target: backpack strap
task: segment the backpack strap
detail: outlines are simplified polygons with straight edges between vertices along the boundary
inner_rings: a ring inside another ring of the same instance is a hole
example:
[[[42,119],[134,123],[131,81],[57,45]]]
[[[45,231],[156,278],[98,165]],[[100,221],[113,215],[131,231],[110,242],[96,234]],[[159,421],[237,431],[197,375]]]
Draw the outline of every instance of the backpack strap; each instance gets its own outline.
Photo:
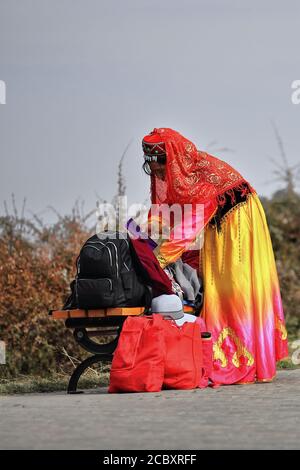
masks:
[[[145,308],[144,313],[145,315],[149,315],[151,312],[151,306],[153,295],[152,287],[147,284],[145,284]]]

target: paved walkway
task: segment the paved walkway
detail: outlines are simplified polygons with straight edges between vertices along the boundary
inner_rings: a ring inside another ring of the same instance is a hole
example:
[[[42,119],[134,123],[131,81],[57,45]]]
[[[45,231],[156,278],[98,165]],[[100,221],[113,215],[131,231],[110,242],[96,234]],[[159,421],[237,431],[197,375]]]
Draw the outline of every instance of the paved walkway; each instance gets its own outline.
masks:
[[[105,389],[80,395],[67,395],[59,393],[20,395],[0,397],[0,449],[187,449],[279,449],[300,448],[300,370],[279,372],[275,381],[270,384],[231,386],[212,389],[185,391],[164,391],[159,393],[131,394],[107,394]]]

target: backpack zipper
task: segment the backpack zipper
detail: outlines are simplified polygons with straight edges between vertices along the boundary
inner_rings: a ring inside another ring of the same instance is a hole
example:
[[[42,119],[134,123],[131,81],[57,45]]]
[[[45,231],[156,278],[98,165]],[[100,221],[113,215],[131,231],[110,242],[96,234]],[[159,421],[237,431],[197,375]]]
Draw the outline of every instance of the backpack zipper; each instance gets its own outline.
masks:
[[[111,292],[113,289],[112,284],[112,280],[110,278],[104,277],[106,278],[96,278],[99,279],[104,279],[109,281],[110,287]],[[80,280],[87,280],[89,281],[94,279],[88,278],[80,278]],[[76,284],[76,295],[77,293],[76,298],[78,299],[77,285],[77,281]]]
[[[127,270],[130,271],[130,270],[127,265],[125,261],[123,261],[123,263]]]
[[[95,249],[100,252],[101,250],[98,248],[94,246],[93,245],[93,244],[97,244],[99,243],[104,246],[103,247],[107,249],[109,254],[110,260],[110,264],[112,267],[112,258],[111,253],[108,247],[103,243],[99,241],[100,242],[89,242],[81,249],[84,249],[86,247],[90,247]]]
[[[119,276],[119,269],[118,254],[117,248],[115,244],[113,242],[109,241],[108,243],[107,241],[107,245],[109,244],[113,245],[115,249],[116,259],[116,269],[117,279]]]

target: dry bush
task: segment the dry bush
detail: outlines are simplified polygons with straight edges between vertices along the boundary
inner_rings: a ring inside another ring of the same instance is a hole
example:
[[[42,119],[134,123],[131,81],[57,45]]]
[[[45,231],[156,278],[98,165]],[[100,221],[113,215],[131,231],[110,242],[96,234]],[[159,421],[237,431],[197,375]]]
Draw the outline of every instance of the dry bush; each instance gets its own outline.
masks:
[[[0,242],[0,338],[5,341],[7,353],[7,366],[0,366],[0,376],[13,376],[20,373],[28,373],[47,374],[51,371],[57,371],[66,360],[61,352],[63,347],[80,356],[79,350],[74,343],[71,332],[67,331],[61,322],[50,321],[47,313],[49,309],[61,308],[69,291],[69,284],[75,273],[75,259],[82,244],[91,233],[84,221],[74,211],[72,216],[63,217],[50,227],[41,227],[31,221],[19,218],[16,214],[4,216],[0,220],[1,237]]]

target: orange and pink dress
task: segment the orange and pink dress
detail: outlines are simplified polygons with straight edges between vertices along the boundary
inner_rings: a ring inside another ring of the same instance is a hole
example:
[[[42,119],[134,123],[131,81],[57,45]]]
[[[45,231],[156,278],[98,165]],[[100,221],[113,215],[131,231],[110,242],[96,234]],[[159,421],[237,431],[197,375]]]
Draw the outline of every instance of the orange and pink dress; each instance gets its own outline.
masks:
[[[213,364],[212,381],[218,384],[243,384],[270,381],[276,376],[276,362],[288,356],[288,344],[279,282],[271,239],[264,210],[255,189],[233,168],[225,162],[196,148],[194,144],[180,134],[168,128],[158,128],[144,138],[150,142],[163,142],[166,150],[166,174],[163,180],[151,174],[151,197],[152,205],[148,218],[148,225],[164,226],[164,217],[158,208],[163,204],[171,207],[175,204],[188,207],[188,217],[177,226],[173,219],[169,238],[161,238],[155,252],[160,264],[164,268],[181,257],[196,267],[203,281],[204,297],[201,313],[208,331],[212,332],[213,346]],[[202,211],[198,211],[195,207],[201,207]]]

